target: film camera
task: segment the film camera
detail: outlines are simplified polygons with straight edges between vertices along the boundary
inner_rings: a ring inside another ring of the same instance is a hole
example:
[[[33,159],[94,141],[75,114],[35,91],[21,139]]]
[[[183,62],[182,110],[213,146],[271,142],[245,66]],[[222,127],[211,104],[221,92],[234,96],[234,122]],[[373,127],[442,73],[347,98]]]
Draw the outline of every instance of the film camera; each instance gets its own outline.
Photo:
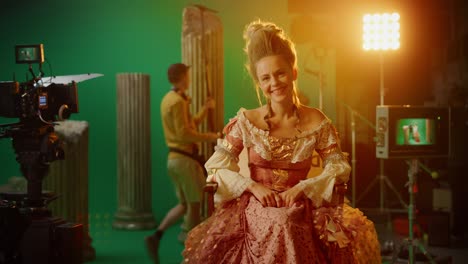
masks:
[[[0,263],[82,263],[82,244],[83,226],[79,224],[69,223],[58,217],[53,217],[51,212],[47,207],[48,203],[56,199],[56,194],[42,191],[42,181],[47,174],[51,162],[65,158],[61,142],[54,131],[55,121],[66,119],[73,113],[78,113],[78,101],[76,80],[83,80],[101,76],[97,74],[85,76],[81,75],[56,77],[45,77],[41,67],[44,60],[43,44],[37,45],[24,45],[16,46],[16,62],[29,64],[29,71],[32,76],[31,80],[24,82],[11,81],[5,82],[0,82],[0,117],[18,118],[19,122],[0,125],[0,138],[11,138],[17,161],[20,165],[21,172],[27,181],[27,193],[13,192],[0,193]],[[39,64],[40,74],[36,77],[31,64]]]
[[[4,82],[0,82],[0,116],[12,118],[19,118],[24,125],[36,125],[34,121],[45,123],[44,121],[53,121],[57,119],[67,119],[72,113],[78,113],[78,102],[76,82],[64,84],[58,83],[53,83],[53,77],[47,77],[43,78],[42,65],[44,58],[43,46],[41,45],[27,45],[16,46],[16,63],[38,63],[40,70],[40,74],[37,78],[32,69],[32,65],[29,64],[29,70],[33,77],[30,81],[20,83],[16,81]]]

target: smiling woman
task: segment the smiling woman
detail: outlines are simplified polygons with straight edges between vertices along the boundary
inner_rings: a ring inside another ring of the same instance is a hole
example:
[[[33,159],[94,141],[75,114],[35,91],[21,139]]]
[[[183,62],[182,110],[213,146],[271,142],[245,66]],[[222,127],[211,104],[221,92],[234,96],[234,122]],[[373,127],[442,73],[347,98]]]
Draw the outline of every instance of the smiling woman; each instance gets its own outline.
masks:
[[[297,71],[289,65],[285,59],[280,55],[274,55],[272,56],[264,57],[258,61],[256,66],[259,83],[259,85],[262,90],[264,95],[269,99],[278,102],[287,98],[291,98],[294,87],[294,82],[297,78]]]
[[[293,44],[276,24],[256,21],[247,26],[245,35],[246,41],[246,50],[249,60],[248,68],[257,88],[257,96],[261,90],[268,104],[251,110],[241,109],[224,129],[225,138],[219,142],[215,152],[204,166],[208,172],[207,181],[217,182],[218,188],[214,196],[218,205],[213,215],[190,232],[186,241],[183,254],[186,263],[338,263],[380,263],[380,250],[374,226],[360,211],[346,205],[334,203],[333,190],[335,185],[345,183],[348,179],[350,167],[340,148],[338,135],[330,120],[319,110],[302,105],[297,96],[295,81],[297,77],[296,54]],[[314,148],[319,153],[325,165],[321,174],[312,178],[306,178],[311,165]],[[243,148],[247,149],[250,177],[240,174],[239,155]]]

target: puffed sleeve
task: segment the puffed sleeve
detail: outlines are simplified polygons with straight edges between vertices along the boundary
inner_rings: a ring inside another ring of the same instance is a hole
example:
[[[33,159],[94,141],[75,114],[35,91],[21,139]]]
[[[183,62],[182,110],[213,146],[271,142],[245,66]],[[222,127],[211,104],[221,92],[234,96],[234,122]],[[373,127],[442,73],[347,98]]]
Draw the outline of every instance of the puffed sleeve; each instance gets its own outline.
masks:
[[[218,141],[215,151],[205,164],[205,167],[208,173],[207,182],[216,182],[218,186],[214,199],[216,203],[232,200],[240,196],[253,181],[251,178],[242,176],[239,172],[240,168],[238,165],[238,157],[244,147],[243,142],[242,131],[238,122],[238,118],[233,118],[224,129],[225,137],[224,139]]]
[[[321,174],[315,177],[304,180],[299,183],[303,191],[313,202],[315,206],[320,206],[323,200],[330,202],[332,196],[334,185],[337,183],[343,183],[348,181],[351,168],[340,148],[338,136],[335,127],[328,121],[323,126],[319,132],[315,149],[322,159],[324,168]]]

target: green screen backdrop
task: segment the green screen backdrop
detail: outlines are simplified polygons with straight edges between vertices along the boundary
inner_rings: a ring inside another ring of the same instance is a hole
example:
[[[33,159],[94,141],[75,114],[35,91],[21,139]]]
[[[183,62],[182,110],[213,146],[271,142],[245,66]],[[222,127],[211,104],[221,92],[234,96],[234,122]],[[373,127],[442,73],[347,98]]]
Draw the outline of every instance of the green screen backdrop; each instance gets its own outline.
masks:
[[[73,1],[45,0],[41,1],[25,0],[2,0],[0,4],[0,80],[11,80],[15,77],[19,81],[26,80],[27,65],[15,65],[14,48],[17,44],[43,44],[47,61],[44,65],[45,75],[65,75],[89,73],[103,73],[103,77],[78,84],[80,113],[72,116],[73,120],[87,120],[90,126],[89,189],[90,213],[115,213],[117,201],[116,192],[117,167],[116,160],[116,74],[124,72],[143,72],[151,75],[151,125],[153,210],[159,223],[166,211],[176,203],[176,197],[166,173],[167,149],[164,142],[159,109],[160,100],[170,87],[166,79],[166,70],[169,64],[181,61],[181,37],[182,9],[189,3],[203,4],[218,11],[224,27],[225,71],[225,122],[234,115],[240,107],[252,108],[258,106],[251,80],[244,67],[245,61],[242,34],[246,24],[257,18],[273,21],[288,30],[291,17],[288,13],[286,0],[271,1],[267,0],[247,1],[214,0],[206,1],[172,1],[144,0],[126,1],[122,0],[104,1],[85,0]],[[4,184],[9,177],[20,175],[9,139],[0,139],[0,184]],[[318,82],[309,77],[299,78],[299,87],[317,86]],[[330,62],[329,86],[334,86],[334,60]],[[317,89],[304,90],[314,104]],[[0,124],[16,121],[0,117]],[[301,56],[299,44],[297,53]]]

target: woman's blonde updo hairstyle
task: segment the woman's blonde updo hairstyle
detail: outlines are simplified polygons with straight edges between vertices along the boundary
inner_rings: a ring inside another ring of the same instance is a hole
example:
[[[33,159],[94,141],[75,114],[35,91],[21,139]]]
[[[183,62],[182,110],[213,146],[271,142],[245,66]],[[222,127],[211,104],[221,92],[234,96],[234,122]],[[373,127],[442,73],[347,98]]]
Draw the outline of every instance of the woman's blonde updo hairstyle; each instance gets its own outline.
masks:
[[[246,52],[248,59],[246,66],[250,74],[254,81],[259,102],[262,106],[262,101],[260,97],[260,93],[258,85],[258,78],[256,70],[256,65],[259,60],[265,57],[275,55],[281,55],[290,65],[293,70],[297,68],[296,50],[293,42],[289,39],[281,28],[270,22],[265,22],[258,20],[252,22],[246,26],[244,33],[244,38],[246,42],[244,51]],[[293,90],[293,101],[296,106],[299,106],[299,101],[295,84]]]

